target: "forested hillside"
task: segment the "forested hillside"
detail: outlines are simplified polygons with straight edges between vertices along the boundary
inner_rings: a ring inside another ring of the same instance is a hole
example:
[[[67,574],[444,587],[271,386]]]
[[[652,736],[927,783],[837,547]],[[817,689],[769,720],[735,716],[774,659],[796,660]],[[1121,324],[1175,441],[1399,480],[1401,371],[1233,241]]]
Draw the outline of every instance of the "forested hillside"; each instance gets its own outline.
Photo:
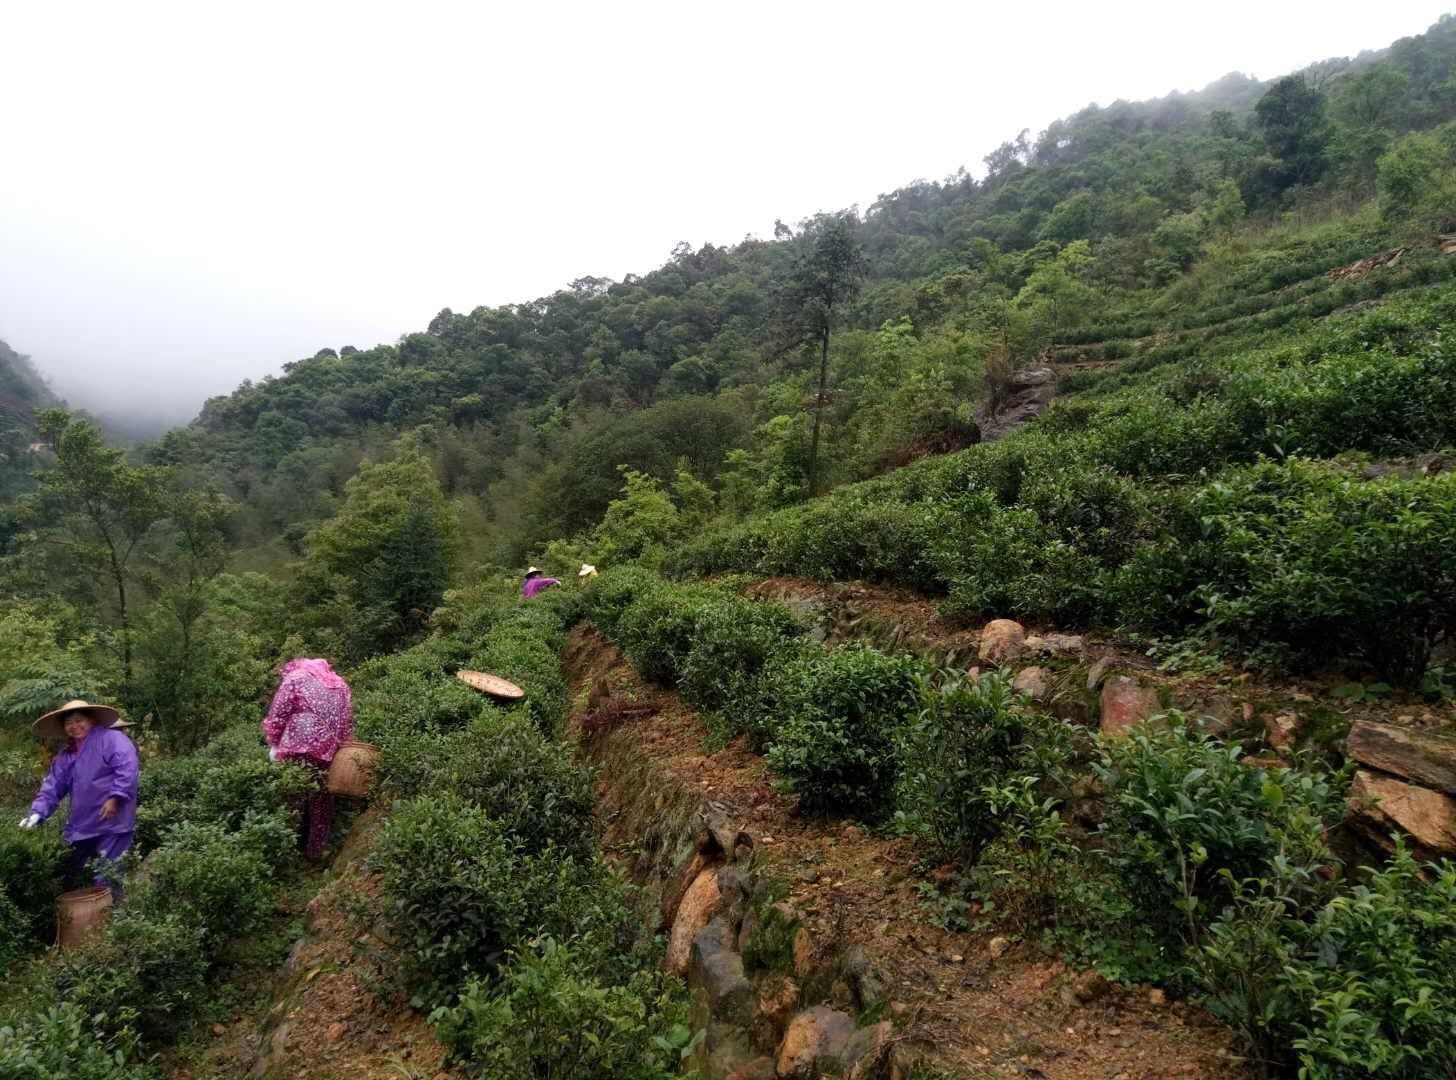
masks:
[[[0,794],[18,810],[39,776],[24,722],[70,697],[113,700],[134,722],[144,761],[134,905],[69,960],[41,953],[63,849],[53,828],[0,835],[0,1004],[0,1074],[118,1080],[197,1075],[251,1022],[222,1075],[686,1076],[1253,1076],[1450,1078],[1456,1033],[1456,343],[1456,16],[1423,35],[1263,83],[1235,73],[1196,93],[1085,109],[987,154],[984,175],[925,181],[728,246],[679,244],[663,267],[618,282],[588,277],[539,300],[436,317],[390,346],[333,345],[207,404],[192,425],[125,451],[53,402],[25,360],[0,347],[9,410],[0,560]],[[355,687],[360,733],[381,751],[376,786],[326,883],[287,854],[305,778],[267,765],[253,730],[284,658],[326,655]],[[456,676],[465,668],[513,679],[524,701],[488,702]],[[531,600],[519,588],[526,561],[571,579]],[[287,952],[271,1006],[255,982]]]
[[[1052,342],[1103,331],[1112,311],[1159,327],[1167,310],[1216,316],[1221,299],[1199,290],[1219,274],[1260,278],[1263,292],[1304,281],[1397,241],[1430,235],[1447,211],[1432,183],[1450,155],[1442,124],[1456,115],[1449,83],[1456,57],[1456,25],[1449,20],[1377,54],[1317,65],[1301,76],[1265,84],[1234,74],[1196,94],[1083,109],[1030,140],[1025,132],[985,157],[986,174],[907,185],[848,218],[864,256],[863,287],[835,308],[822,474],[825,484],[866,477],[932,449],[973,440],[974,402],[989,371],[1025,365]],[[676,248],[666,265],[620,282],[588,277],[538,300],[462,314],[446,310],[392,346],[325,348],[274,377],[208,402],[195,424],[164,439],[156,457],[216,481],[248,508],[249,539],[258,542],[331,513],[345,479],[399,431],[420,426],[448,493],[469,499],[473,553],[517,562],[531,545],[590,526],[620,489],[619,464],[670,482],[682,457],[693,476],[729,493],[736,513],[802,498],[817,360],[793,303],[817,239],[842,218],[827,214],[765,240]],[[1299,228],[1321,221],[1331,226],[1310,235]],[[1384,191],[1384,218],[1373,204]]]
[[[60,404],[28,358],[16,352],[5,341],[0,341],[0,499],[9,500],[28,485],[34,466],[31,447],[36,438],[35,414],[38,410]]]

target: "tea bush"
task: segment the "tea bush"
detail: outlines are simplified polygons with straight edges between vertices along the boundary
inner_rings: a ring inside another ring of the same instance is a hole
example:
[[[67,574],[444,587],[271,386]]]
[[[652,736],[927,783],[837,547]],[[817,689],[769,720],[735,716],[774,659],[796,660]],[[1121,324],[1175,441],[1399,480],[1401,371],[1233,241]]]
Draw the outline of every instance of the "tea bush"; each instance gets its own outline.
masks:
[[[1367,881],[1330,900],[1308,924],[1293,928],[1302,949],[1299,962],[1285,967],[1283,988],[1296,1011],[1293,1044],[1302,1077],[1394,1076],[1435,1079],[1448,1077],[1456,1054],[1456,863],[1419,864],[1402,846],[1385,869],[1370,873]]]
[[[644,969],[621,986],[602,983],[571,944],[545,936],[514,951],[498,982],[468,981],[455,1007],[438,1009],[431,1017],[442,1041],[474,1077],[508,1080],[525,1075],[542,1080],[664,1080],[679,1074],[679,1064],[692,1044],[684,995],[675,992],[662,976]]]
[[[1165,945],[1171,959],[1180,956],[1184,945],[1195,945],[1204,928],[1230,899],[1230,883],[1263,877],[1277,861],[1312,869],[1333,860],[1324,841],[1325,823],[1339,820],[1344,810],[1344,786],[1339,779],[1282,768],[1267,770],[1241,764],[1242,748],[1202,732],[1176,712],[1168,714],[1166,727],[1151,722],[1122,738],[1105,741],[1097,772],[1108,794],[1102,832],[1110,861],[1145,923]]]
[[[444,792],[396,804],[370,854],[370,865],[379,871],[387,903],[382,914],[402,953],[404,982],[422,991],[425,1001],[447,998],[471,975],[490,976],[505,962],[508,952],[539,931],[557,934],[615,933],[614,921],[624,917],[613,893],[603,885],[594,865],[583,866],[549,848],[538,854],[524,854],[518,840],[458,794]]]
[[[725,598],[704,605],[698,613],[688,651],[681,665],[678,685],[685,699],[696,708],[709,712],[746,700],[749,688],[771,660],[794,650],[802,632],[788,609],[781,604]]]
[[[1071,753],[1072,732],[1064,723],[1020,707],[1008,677],[993,673],[976,680],[949,670],[938,687],[922,686],[917,711],[897,734],[898,779],[895,794],[897,828],[920,839],[937,858],[974,865],[984,845],[998,835],[1001,817],[995,806],[998,788],[1014,775],[1046,777],[1057,772]]]
[[[799,794],[802,810],[812,814],[843,812],[878,818],[888,812],[896,777],[895,738],[919,701],[920,673],[918,664],[906,656],[891,656],[861,645],[851,646],[796,658],[774,669],[770,691],[779,721],[772,731],[767,759],[787,787]]]
[[[643,678],[660,686],[673,687],[693,645],[699,615],[712,598],[706,589],[661,584],[642,592],[622,611],[613,636]]]
[[[469,666],[505,677],[528,691],[524,704],[543,735],[551,739],[558,734],[566,712],[566,683],[561,673],[558,652],[561,643],[558,638],[559,624],[553,611],[542,608],[513,611],[499,621],[469,658]]]
[[[61,1005],[35,1012],[31,1018],[14,1027],[0,1027],[0,1076],[8,1080],[54,1080],[63,1076],[67,1080],[144,1080],[152,1074],[142,1066],[128,1063],[125,1052],[95,1035],[85,1014],[75,1006]]]
[[[43,828],[32,831],[24,831],[11,828],[0,831],[0,895],[11,913],[5,921],[13,933],[21,929],[14,913],[24,918],[25,926],[22,937],[10,936],[11,946],[20,952],[23,937],[35,944],[52,940],[55,932],[55,898],[62,890],[61,869],[68,852],[54,823]]]
[[[194,922],[190,911],[165,913],[125,904],[108,922],[99,940],[81,950],[62,955],[57,983],[63,1000],[78,1007],[90,1018],[93,1026],[129,1046],[142,1042],[154,1045],[176,1034],[192,1017],[199,1004],[205,999],[208,975],[215,962],[214,944],[206,927]]]
[[[521,851],[532,856],[553,848],[558,855],[588,862],[596,848],[593,827],[595,800],[592,771],[578,763],[565,745],[544,740],[527,716],[511,712],[498,717],[483,717],[475,729],[454,739],[435,781],[477,806],[519,844]]]
[[[149,858],[147,883],[134,891],[129,904],[141,912],[159,916],[175,912],[204,931],[210,950],[216,950],[229,937],[247,933],[274,907],[275,869],[294,845],[294,831],[284,816],[250,814],[235,833],[217,824],[182,821],[166,832],[161,845]]]
[[[11,963],[29,953],[38,943],[34,935],[31,916],[22,911],[4,892],[0,892],[0,974],[4,973]]]

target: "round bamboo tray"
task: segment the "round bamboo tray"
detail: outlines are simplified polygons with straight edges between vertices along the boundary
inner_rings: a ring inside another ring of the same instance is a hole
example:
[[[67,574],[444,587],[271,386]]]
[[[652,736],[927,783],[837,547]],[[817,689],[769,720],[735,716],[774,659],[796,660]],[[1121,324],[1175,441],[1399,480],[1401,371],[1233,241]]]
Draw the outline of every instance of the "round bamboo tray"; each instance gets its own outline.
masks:
[[[472,670],[460,670],[455,677],[473,688],[496,698],[513,701],[523,699],[526,693],[518,686],[496,675]]]

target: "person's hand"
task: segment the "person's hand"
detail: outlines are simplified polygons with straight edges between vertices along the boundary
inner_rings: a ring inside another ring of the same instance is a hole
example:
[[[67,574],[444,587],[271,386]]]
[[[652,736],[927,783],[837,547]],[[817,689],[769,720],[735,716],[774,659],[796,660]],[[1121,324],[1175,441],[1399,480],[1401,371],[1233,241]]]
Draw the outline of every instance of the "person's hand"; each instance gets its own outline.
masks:
[[[39,815],[35,813],[31,813],[20,820],[18,824],[21,829],[33,829],[37,827],[41,820]]]
[[[100,810],[100,816],[102,820],[110,820],[115,817],[119,808],[119,800],[115,797],[111,797],[104,802]]]
[[[280,760],[280,755],[278,749],[275,747],[270,747],[268,755],[269,756],[269,760],[276,763]]]

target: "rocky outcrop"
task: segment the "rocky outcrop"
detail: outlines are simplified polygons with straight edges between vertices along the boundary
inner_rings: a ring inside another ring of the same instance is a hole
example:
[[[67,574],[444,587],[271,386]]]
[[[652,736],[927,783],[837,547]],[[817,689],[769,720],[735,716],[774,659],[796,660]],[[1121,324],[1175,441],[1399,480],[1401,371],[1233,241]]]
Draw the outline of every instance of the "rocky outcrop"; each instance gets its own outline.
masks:
[[[1118,675],[1107,678],[1103,686],[1101,698],[1100,729],[1103,735],[1113,737],[1126,735],[1130,729],[1161,711],[1160,701],[1156,688],[1142,685],[1136,678]]]
[[[1407,783],[1397,779],[1362,770],[1357,773],[1351,788],[1347,821],[1361,834],[1387,850],[1392,847],[1391,834],[1397,832],[1406,834],[1420,854],[1429,857],[1456,856],[1456,799],[1437,791]]]
[[[1026,424],[1046,410],[1054,398],[1056,391],[1056,374],[1052,365],[1039,361],[1009,375],[1006,399],[994,410],[988,402],[977,410],[975,420],[983,442],[997,441]]]
[[[1353,725],[1347,738],[1348,755],[1361,765],[1400,777],[1419,785],[1436,790],[1450,796],[1456,796],[1456,737],[1382,723],[1362,721]]]
[[[668,969],[679,976],[687,974],[698,934],[712,921],[717,912],[721,898],[717,870],[708,869],[699,873],[687,890],[677,910],[670,933],[665,962]]]

